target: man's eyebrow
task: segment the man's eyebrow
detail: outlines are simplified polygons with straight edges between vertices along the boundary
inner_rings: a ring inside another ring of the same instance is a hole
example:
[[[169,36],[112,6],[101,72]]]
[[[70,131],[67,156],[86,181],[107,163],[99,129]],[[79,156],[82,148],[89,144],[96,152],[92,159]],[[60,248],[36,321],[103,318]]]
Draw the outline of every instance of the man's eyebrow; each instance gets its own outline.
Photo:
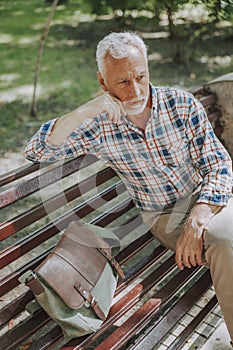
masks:
[[[137,76],[143,75],[147,75],[148,74],[147,70],[140,70],[137,72],[136,73]]]
[[[140,71],[136,72],[136,76],[140,75],[144,75],[145,74],[146,75],[147,74],[147,70],[143,69],[144,70],[138,70]],[[115,79],[118,80],[125,80],[129,78],[125,76],[124,76],[116,76]]]
[[[128,78],[126,77],[117,77],[116,80],[119,81],[124,80],[128,80]]]

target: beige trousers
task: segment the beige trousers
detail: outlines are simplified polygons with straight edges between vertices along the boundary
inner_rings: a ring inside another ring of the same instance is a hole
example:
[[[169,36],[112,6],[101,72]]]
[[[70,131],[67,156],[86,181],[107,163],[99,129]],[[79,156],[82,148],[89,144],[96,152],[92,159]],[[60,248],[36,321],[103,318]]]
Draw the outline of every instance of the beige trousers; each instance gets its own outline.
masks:
[[[231,339],[233,340],[233,198],[231,198],[226,206],[218,213],[217,213],[209,223],[203,233],[204,248],[203,257],[205,261],[204,265],[209,267],[214,287]],[[176,248],[176,241],[183,228],[183,225],[186,219],[197,199],[197,195],[193,195],[181,201],[172,208],[166,209],[161,212],[151,212],[147,211],[142,213],[143,220],[158,240],[165,246],[173,250]]]

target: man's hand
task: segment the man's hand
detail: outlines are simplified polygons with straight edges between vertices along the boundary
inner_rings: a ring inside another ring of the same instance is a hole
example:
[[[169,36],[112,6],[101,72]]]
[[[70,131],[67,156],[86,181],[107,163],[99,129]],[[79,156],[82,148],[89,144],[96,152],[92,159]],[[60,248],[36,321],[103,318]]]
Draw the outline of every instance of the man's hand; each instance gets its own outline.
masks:
[[[189,268],[193,266],[200,265],[202,264],[202,254],[203,246],[202,235],[202,231],[195,232],[195,230],[190,221],[185,226],[182,233],[181,234],[178,238],[176,248],[176,256],[175,258],[178,268],[182,270],[184,266],[188,267]]]
[[[89,117],[90,118],[103,113],[107,113],[108,115],[108,119],[114,123],[120,122],[119,121],[122,115],[126,115],[126,112],[122,103],[119,99],[118,99],[107,92],[102,95],[90,101],[84,105],[80,107],[80,112],[82,111],[84,115],[88,118]]]
[[[197,203],[193,208],[184,226],[184,228],[177,240],[176,249],[176,254],[175,258],[178,268],[182,270],[185,266],[189,268],[193,266],[199,265],[203,264],[202,263],[203,240],[202,235],[204,230],[210,221],[213,217],[222,207],[207,204],[203,203]]]
[[[102,95],[98,97],[79,107],[70,113],[57,119],[56,123],[51,134],[49,138],[49,142],[55,145],[59,144],[69,136],[83,121],[87,119],[92,118],[103,113],[107,113],[109,121],[115,123],[119,122],[121,115],[126,115],[124,107],[121,101],[115,97],[106,92]]]

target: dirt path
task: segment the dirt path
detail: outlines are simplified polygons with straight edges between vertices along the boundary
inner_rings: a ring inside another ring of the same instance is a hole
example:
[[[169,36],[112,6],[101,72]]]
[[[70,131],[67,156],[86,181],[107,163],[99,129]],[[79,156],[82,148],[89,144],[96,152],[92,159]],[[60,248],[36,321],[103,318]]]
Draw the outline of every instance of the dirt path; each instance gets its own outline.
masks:
[[[26,160],[24,156],[23,151],[22,152],[12,153],[6,153],[4,156],[0,157],[0,175],[1,175],[19,167],[23,166],[23,165],[31,163],[27,160]]]

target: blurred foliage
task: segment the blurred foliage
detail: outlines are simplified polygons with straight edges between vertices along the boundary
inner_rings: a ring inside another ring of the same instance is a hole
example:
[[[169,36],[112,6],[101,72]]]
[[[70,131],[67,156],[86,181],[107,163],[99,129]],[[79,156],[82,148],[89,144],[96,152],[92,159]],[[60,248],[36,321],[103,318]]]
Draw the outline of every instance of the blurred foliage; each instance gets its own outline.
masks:
[[[168,22],[168,28],[173,49],[173,58],[176,63],[186,63],[194,58],[195,51],[193,48],[197,46],[200,42],[204,40],[204,37],[208,29],[205,24],[215,23],[223,19],[233,20],[233,0],[151,0],[143,1],[139,0],[136,2],[132,0],[126,1],[128,0],[98,0],[94,1],[90,0],[86,0],[90,7],[91,11],[97,15],[105,14],[112,11],[116,15],[121,14],[122,22],[126,21],[127,16],[130,17],[130,11],[135,10],[140,11],[145,10],[150,11],[157,20],[161,19],[162,15],[166,15]],[[191,27],[188,18],[179,18],[186,24],[183,26],[177,25],[177,13],[184,8],[186,4],[200,5],[204,6],[208,15],[202,28]]]
[[[210,20],[213,19],[216,21],[223,20],[228,20],[232,21],[233,17],[233,0],[192,0],[193,4],[195,4],[204,5],[206,9],[208,12]]]
[[[138,0],[136,3],[135,0],[97,0],[96,1],[90,0],[86,0],[86,3],[89,4],[91,12],[95,14],[100,15],[108,13],[112,11],[117,16],[116,10],[120,10],[122,12],[122,16],[126,16],[126,11],[136,10],[135,9],[139,11],[145,9],[146,3],[146,2],[142,0]]]
[[[41,0],[26,1],[22,4],[19,0],[0,1],[0,46],[1,54],[0,77],[0,130],[1,134],[0,143],[0,152],[4,153],[8,150],[18,150],[37,129],[42,122],[66,113],[99,94],[101,92],[96,77],[95,49],[99,40],[112,31],[132,30],[141,34],[148,47],[150,75],[152,83],[159,85],[177,86],[182,88],[189,89],[200,85],[216,77],[233,71],[232,67],[233,49],[232,45],[233,33],[231,22],[227,22],[211,20],[207,12],[200,13],[197,1],[195,7],[190,4],[183,5],[181,1],[170,2],[178,7],[172,16],[175,28],[179,34],[176,41],[180,51],[183,62],[177,63],[171,38],[168,19],[165,9],[160,8],[158,12],[146,2],[125,1],[124,5],[131,6],[140,5],[137,10],[124,10],[124,17],[122,11],[114,10],[109,7],[99,15],[91,13],[90,4],[83,0],[70,0],[57,6],[54,18],[46,42],[42,58],[39,82],[39,92],[37,98],[37,108],[38,112],[36,121],[29,117],[30,103],[32,92],[33,77],[40,38],[50,10],[51,4]],[[90,1],[95,5],[99,1]],[[144,11],[138,11],[143,5]],[[114,4],[119,4],[116,0]]]

